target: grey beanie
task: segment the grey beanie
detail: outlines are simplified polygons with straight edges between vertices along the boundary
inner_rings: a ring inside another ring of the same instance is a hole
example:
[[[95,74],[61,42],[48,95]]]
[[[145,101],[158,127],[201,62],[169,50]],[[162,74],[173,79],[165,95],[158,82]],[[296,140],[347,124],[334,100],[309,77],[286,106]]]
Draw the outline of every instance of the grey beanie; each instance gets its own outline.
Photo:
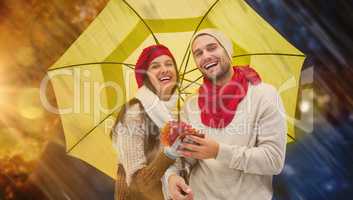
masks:
[[[196,38],[200,36],[200,35],[204,35],[206,34],[211,36],[215,38],[225,50],[227,53],[230,59],[231,60],[232,60],[233,52],[233,45],[231,40],[223,33],[216,29],[202,29],[195,34],[192,39],[191,46],[192,46]]]

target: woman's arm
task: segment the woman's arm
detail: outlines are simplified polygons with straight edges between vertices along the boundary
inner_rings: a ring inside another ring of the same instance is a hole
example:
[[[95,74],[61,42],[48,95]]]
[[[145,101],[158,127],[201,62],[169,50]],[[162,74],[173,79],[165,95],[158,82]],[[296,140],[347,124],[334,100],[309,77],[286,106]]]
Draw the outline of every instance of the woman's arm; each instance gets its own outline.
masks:
[[[146,133],[143,117],[135,112],[137,108],[130,107],[122,122],[117,124],[116,128],[114,130],[117,137],[116,141],[119,157],[119,161],[124,167],[126,174],[126,182],[131,190],[142,192],[147,196],[156,197],[156,195],[162,196],[161,189],[161,179],[164,173],[169,166],[174,163],[174,160],[166,156],[163,152],[159,152],[153,160],[149,164],[147,161],[144,150],[144,144]]]
[[[168,157],[162,152],[160,152],[151,163],[137,171],[132,177],[131,186],[130,184],[131,189],[140,191],[141,192],[146,196],[156,199],[154,198],[158,197],[162,197],[163,196],[162,191],[162,187],[161,180],[165,172],[168,168],[168,167],[174,163],[174,160],[173,160]]]

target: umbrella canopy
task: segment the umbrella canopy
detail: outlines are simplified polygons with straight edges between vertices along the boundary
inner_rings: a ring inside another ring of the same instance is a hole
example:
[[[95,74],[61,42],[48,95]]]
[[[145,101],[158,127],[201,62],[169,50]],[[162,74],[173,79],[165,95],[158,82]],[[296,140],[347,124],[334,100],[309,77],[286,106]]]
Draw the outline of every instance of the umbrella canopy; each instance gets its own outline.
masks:
[[[240,65],[249,64],[257,70],[264,81],[273,85],[278,89],[284,103],[287,114],[290,140],[294,137],[294,126],[299,82],[301,69],[305,56],[285,39],[269,24],[263,19],[243,0],[182,0],[176,1],[154,0],[135,0],[131,1],[111,0],[99,15],[54,65],[50,67],[48,73],[54,89],[65,135],[67,151],[70,155],[80,158],[110,176],[115,178],[117,156],[112,146],[109,134],[114,124],[116,112],[121,105],[133,97],[137,89],[133,68],[138,56],[144,47],[153,44],[160,43],[169,47],[175,56],[181,78],[181,86],[182,96],[195,92],[202,80],[201,74],[194,64],[190,50],[190,40],[195,32],[203,28],[216,28],[228,35],[232,41],[234,46],[233,65]]]

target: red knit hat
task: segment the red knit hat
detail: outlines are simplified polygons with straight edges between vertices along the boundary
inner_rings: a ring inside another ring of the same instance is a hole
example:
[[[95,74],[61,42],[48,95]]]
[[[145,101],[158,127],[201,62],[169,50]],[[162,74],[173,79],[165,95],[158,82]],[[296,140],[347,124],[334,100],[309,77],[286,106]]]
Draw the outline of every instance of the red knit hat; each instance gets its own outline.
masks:
[[[174,62],[174,58],[172,54],[169,49],[165,46],[160,44],[157,45],[152,45],[148,47],[146,47],[140,55],[137,61],[135,68],[135,76],[139,89],[143,84],[145,75],[149,65],[150,65],[151,61],[157,57],[162,55],[166,55],[172,58]]]

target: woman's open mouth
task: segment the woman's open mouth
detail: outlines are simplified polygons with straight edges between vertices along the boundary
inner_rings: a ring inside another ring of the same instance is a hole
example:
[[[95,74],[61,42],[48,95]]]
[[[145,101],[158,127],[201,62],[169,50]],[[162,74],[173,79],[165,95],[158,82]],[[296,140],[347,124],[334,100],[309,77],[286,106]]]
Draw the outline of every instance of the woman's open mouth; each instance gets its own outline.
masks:
[[[170,76],[163,76],[159,78],[159,81],[163,83],[167,83],[171,81],[172,77]]]

